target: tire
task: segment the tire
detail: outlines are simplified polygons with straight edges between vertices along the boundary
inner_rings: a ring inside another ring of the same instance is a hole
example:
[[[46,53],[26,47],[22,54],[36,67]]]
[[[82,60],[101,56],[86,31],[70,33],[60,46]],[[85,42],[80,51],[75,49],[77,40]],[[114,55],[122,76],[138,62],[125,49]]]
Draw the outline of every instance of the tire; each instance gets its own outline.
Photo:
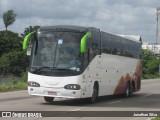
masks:
[[[124,97],[128,98],[126,97],[131,97],[133,93],[132,85],[128,82],[126,85],[124,95]]]
[[[91,104],[95,103],[98,97],[98,87],[97,86],[99,85],[94,84],[93,90],[92,97],[88,98],[88,102]]]
[[[54,98],[55,97],[46,97],[45,95],[44,99],[46,102],[51,103],[53,102]]]

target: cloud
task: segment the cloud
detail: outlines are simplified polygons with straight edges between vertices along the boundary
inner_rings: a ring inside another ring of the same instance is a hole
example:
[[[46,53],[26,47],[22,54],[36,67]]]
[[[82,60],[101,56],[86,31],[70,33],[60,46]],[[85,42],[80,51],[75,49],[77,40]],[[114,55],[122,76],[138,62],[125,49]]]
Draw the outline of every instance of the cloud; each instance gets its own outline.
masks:
[[[105,31],[116,33],[125,34],[134,34],[143,35],[144,41],[148,41],[153,42],[155,41],[155,37],[149,37],[151,36],[155,36],[156,22],[156,9],[157,5],[160,5],[160,0],[93,0],[54,0],[17,0],[0,0],[0,16],[2,16],[5,11],[9,9],[13,9],[17,15],[16,22],[8,28],[16,32],[23,33],[25,27],[32,25],[42,25],[40,26],[48,25],[67,24],[71,25],[92,26],[97,27]],[[2,17],[0,19],[0,30],[4,29]],[[29,13],[31,8],[31,14]]]
[[[6,8],[7,8],[9,3],[8,2],[10,1],[5,0],[1,0],[0,3],[0,9],[1,11]]]

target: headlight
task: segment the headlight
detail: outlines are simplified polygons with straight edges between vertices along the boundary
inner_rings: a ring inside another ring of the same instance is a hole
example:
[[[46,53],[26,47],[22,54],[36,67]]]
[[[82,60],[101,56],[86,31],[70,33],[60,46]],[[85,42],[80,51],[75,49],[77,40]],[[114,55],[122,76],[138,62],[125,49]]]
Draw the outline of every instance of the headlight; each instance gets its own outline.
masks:
[[[30,81],[28,82],[28,86],[35,87],[40,87],[40,84],[36,82]]]
[[[75,90],[79,90],[81,88],[80,85],[76,84],[69,84],[63,87],[66,89]]]

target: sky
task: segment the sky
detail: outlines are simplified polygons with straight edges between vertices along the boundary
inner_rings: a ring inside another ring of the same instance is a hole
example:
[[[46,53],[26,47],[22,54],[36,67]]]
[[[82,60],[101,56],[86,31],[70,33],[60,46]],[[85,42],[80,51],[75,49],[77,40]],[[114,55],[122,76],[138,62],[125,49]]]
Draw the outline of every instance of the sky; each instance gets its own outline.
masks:
[[[7,28],[10,30],[19,33],[23,33],[26,27],[31,26],[37,25],[41,26],[60,25],[77,25],[82,26],[95,27],[99,28],[104,31],[116,34],[135,35],[141,35],[143,42],[156,43],[156,12],[157,14],[156,8],[160,6],[160,0],[0,0],[0,31],[5,30],[5,27],[3,21],[3,13],[11,9],[17,14],[15,23]]]

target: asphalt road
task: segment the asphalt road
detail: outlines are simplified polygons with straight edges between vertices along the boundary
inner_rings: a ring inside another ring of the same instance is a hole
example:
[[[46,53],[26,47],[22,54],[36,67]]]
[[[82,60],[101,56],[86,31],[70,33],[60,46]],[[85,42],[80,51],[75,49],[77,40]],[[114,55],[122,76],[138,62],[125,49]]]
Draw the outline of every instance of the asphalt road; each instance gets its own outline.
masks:
[[[137,111],[138,114],[142,113],[144,111],[160,111],[160,79],[155,79],[151,80],[143,80],[142,83],[142,87],[141,91],[137,92],[133,96],[129,98],[125,98],[117,96],[108,96],[99,98],[97,102],[94,104],[88,104],[84,102],[86,101],[63,99],[55,99],[54,103],[50,104],[45,102],[42,97],[32,96],[28,95],[27,91],[20,91],[12,92],[0,93],[0,111],[23,111],[21,112],[30,111],[64,111],[60,114],[54,113],[57,117],[52,117],[32,118],[24,118],[26,119],[33,120],[31,119],[38,120],[55,120],[73,120],[77,119],[84,120],[91,120],[89,119],[96,120],[98,119],[103,120],[146,120],[151,117],[116,117],[116,112],[112,114],[115,114],[115,117],[95,117],[98,116],[99,112],[86,112],[84,113],[79,111]],[[77,112],[82,114],[75,117],[73,117]],[[60,116],[67,115],[67,114],[71,117],[58,117]],[[6,120],[10,118],[0,118],[0,120],[2,119]],[[12,118],[13,119],[17,120],[23,118]],[[128,112],[123,113],[127,116]],[[86,114],[86,113],[90,113],[91,114]],[[91,117],[86,117],[86,116],[90,116]],[[121,112],[119,112],[120,116]]]

